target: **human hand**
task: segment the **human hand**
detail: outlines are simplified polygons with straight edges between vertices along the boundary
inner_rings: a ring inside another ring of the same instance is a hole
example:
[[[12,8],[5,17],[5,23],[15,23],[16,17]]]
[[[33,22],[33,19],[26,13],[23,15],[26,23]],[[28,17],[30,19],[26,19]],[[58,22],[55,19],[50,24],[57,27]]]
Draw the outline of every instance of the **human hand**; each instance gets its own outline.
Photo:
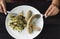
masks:
[[[53,4],[51,4],[45,13],[46,18],[49,16],[53,16],[57,15],[59,11],[58,7]]]
[[[0,11],[1,13],[5,13],[6,11],[5,1],[4,0],[0,0]]]

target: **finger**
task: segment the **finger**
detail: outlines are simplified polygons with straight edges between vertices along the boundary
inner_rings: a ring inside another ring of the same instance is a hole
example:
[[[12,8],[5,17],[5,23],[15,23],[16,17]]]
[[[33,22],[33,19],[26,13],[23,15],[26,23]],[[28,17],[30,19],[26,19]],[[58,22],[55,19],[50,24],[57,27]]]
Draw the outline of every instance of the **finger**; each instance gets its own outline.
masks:
[[[59,9],[58,9],[55,15],[57,15],[59,13]]]
[[[48,16],[50,16],[54,11],[55,7],[53,7],[47,15]]]
[[[3,13],[2,7],[0,5],[0,12]]]
[[[59,11],[59,10],[55,12],[57,13],[53,15],[57,15]]]
[[[52,15],[56,14],[56,10],[54,10],[53,13],[52,12],[50,16],[54,16]]]
[[[50,15],[52,16],[58,14],[59,10],[56,6],[54,10],[54,12]]]
[[[48,14],[52,7],[50,6],[45,13],[46,17],[47,15]]]
[[[3,2],[1,2],[3,8],[4,14],[6,12],[6,8]]]
[[[1,7],[0,5],[0,9],[1,11]]]
[[[55,9],[55,10],[51,16],[57,15],[59,11],[59,9]]]

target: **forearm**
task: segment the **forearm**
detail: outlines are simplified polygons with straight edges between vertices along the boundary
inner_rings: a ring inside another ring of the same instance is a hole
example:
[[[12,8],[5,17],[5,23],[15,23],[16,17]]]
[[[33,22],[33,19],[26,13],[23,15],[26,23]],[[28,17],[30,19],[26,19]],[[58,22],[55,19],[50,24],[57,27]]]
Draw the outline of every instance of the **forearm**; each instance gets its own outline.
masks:
[[[7,2],[12,2],[12,0],[4,0]]]
[[[60,4],[60,0],[52,0],[52,4],[54,4],[58,6],[59,8]]]

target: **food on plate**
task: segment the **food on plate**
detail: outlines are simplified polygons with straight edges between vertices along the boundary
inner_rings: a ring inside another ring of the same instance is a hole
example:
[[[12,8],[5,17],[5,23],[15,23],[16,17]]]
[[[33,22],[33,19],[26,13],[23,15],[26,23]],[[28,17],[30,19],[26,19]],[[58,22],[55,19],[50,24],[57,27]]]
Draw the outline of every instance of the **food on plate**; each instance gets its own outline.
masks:
[[[23,11],[21,12],[17,15],[15,15],[11,14],[10,17],[11,22],[9,23],[11,28],[14,30],[17,30],[19,32],[23,31],[25,28],[26,26],[26,30],[27,29],[29,34],[33,33],[34,29],[36,31],[40,31],[40,28],[36,25],[35,25],[33,21],[34,21],[35,17],[36,19],[40,17],[40,14],[38,14],[32,15],[32,11],[30,10],[29,10],[26,15],[26,17],[22,14],[24,14]]]
[[[27,28],[29,33],[31,34],[33,32],[32,27],[33,21],[35,18],[39,18],[40,16],[40,14],[36,14],[32,16],[31,16],[28,21],[27,24]]]
[[[32,29],[36,31],[40,31],[41,30],[38,26],[34,25],[32,25]]]
[[[26,27],[26,23],[25,18],[22,13],[21,11],[21,14],[17,15],[18,16],[14,16],[10,15],[11,22],[10,23],[11,28],[15,29],[13,30],[21,31]]]
[[[20,15],[23,16],[23,12],[24,11],[20,12],[18,16]]]
[[[26,17],[25,18],[25,19],[27,22],[32,15],[32,11],[30,9],[27,13]]]
[[[14,18],[15,16],[16,15],[10,14],[10,18]]]

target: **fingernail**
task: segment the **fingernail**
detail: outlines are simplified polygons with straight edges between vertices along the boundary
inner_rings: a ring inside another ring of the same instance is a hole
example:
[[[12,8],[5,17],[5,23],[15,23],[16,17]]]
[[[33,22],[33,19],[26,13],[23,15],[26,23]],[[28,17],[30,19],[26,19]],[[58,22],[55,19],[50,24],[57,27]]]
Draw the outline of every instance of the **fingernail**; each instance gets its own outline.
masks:
[[[6,15],[8,13],[5,12],[4,14]]]
[[[47,16],[44,17],[47,18]]]
[[[48,17],[45,13],[45,18],[47,18]]]

